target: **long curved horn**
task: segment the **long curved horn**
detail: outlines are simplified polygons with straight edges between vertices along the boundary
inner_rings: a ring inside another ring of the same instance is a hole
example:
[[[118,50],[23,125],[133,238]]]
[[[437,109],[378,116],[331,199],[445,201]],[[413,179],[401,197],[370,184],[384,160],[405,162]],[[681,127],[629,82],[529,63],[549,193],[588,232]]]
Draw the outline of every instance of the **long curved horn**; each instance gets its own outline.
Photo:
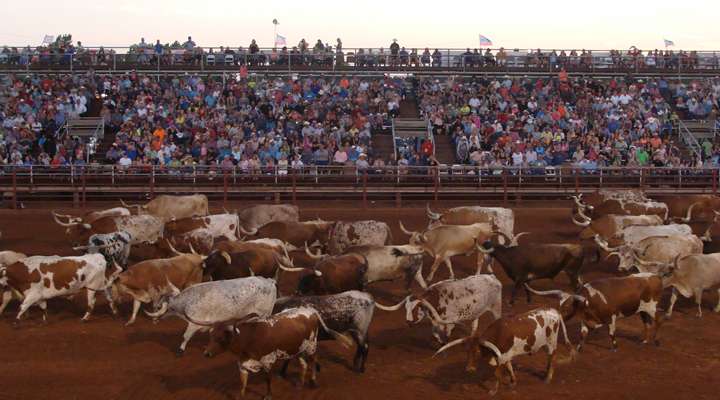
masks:
[[[77,223],[73,222],[74,223],[66,222],[68,223],[60,221],[58,217],[53,212],[52,214],[54,219],[56,223],[64,227],[67,227],[79,225],[81,223]]]
[[[486,249],[481,245],[479,244],[477,240],[475,240],[475,245],[477,250],[482,253],[485,254],[490,254],[494,252],[494,247],[489,248],[491,249]]]
[[[585,221],[590,222],[593,220],[585,214],[583,211],[583,209],[578,209],[578,214],[581,215],[579,216],[585,220]]]
[[[620,257],[620,253],[616,251],[612,251],[614,252],[610,252],[606,257],[606,260],[610,258],[615,255],[616,257],[617,255],[619,259]]]
[[[434,353],[432,357],[433,358],[440,354],[441,353],[457,345],[463,344],[472,338],[473,337],[470,336],[458,339],[457,339],[451,342],[450,342],[443,346]]]
[[[324,258],[319,248],[316,254],[311,253],[307,245],[307,242],[305,242],[305,251],[307,255],[313,259],[318,260],[322,259]]]
[[[252,229],[254,230],[247,231],[238,224],[238,231],[247,236],[253,236],[257,234],[258,230],[258,228]]]
[[[580,199],[581,195],[577,196],[571,196],[573,199],[575,204],[577,205],[578,209],[583,209],[588,206],[584,205],[586,204],[581,203]]]
[[[231,264],[232,264],[232,259],[230,255],[230,254],[225,251],[221,251],[220,255],[225,259],[228,265]]]
[[[442,324],[453,324],[457,322],[455,321],[449,321],[442,318],[434,307],[431,303],[424,299],[420,299],[420,304],[425,307],[429,311],[434,322],[438,322]]]
[[[487,348],[493,352],[497,358],[499,363],[499,357],[500,359],[502,353],[500,351],[494,344],[489,341],[486,340],[481,343],[481,345]]]
[[[156,319],[164,315],[167,311],[169,307],[168,302],[169,301],[163,301],[161,308],[158,311],[154,312],[150,312],[146,310],[143,310],[145,313],[147,315],[154,319]]]
[[[534,289],[527,284],[524,284],[525,288],[531,292],[532,293],[541,296],[555,296],[562,299],[565,296],[569,296],[569,294],[561,290],[560,290],[538,291]]]
[[[144,207],[141,205],[130,205],[126,203],[121,198],[119,199],[122,205],[127,208],[130,209],[133,207],[134,207],[137,209],[137,213],[140,214],[140,210]]]
[[[532,232],[522,232],[514,236],[513,239],[513,244],[518,245],[518,241],[520,237],[530,234]]]
[[[691,221],[692,217],[692,213],[694,208],[698,205],[700,204],[700,202],[696,202],[689,206],[686,216],[684,218],[680,218],[681,221],[686,223]]]
[[[198,254],[195,250],[192,245],[192,241],[188,241],[188,246],[191,252],[191,254],[195,255],[199,255]]]
[[[620,249],[620,247],[615,247],[613,248],[609,247],[607,242],[599,238],[601,237],[597,234],[593,236],[595,243],[604,250],[608,252],[611,252],[616,251]]]
[[[170,240],[166,238],[165,240],[169,247],[171,251],[177,255],[187,255],[187,253],[182,253],[177,250],[173,247],[171,242]]]
[[[591,221],[586,220],[583,222],[577,221],[573,216],[571,219],[574,224],[581,227],[588,227],[591,223]]]
[[[412,295],[408,295],[410,296],[405,297],[401,302],[395,305],[391,306],[386,306],[381,304],[376,301],[375,302],[375,306],[380,309],[386,311],[396,311],[400,309],[400,308],[408,302]]]
[[[430,203],[426,203],[426,213],[429,219],[436,221],[440,219],[442,215],[438,213],[435,213],[430,209],[429,204]]]
[[[402,222],[403,221],[399,221],[399,226],[402,232],[405,234],[410,236],[414,235],[415,232],[407,230],[404,226]]]

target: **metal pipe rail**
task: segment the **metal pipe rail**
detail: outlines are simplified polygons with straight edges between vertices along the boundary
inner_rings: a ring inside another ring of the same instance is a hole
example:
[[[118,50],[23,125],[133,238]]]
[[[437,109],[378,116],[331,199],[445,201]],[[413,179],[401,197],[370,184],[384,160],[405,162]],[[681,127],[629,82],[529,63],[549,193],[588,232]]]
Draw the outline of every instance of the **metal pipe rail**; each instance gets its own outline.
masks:
[[[558,73],[562,67],[570,73],[621,73],[674,75],[717,74],[720,69],[720,51],[699,51],[696,58],[676,52],[672,57],[647,64],[647,52],[638,57],[627,51],[622,51],[613,56],[609,50],[592,50],[592,56],[550,56],[552,50],[544,49],[539,56],[536,49],[506,49],[504,55],[499,55],[499,49],[491,49],[491,58],[465,53],[466,49],[439,49],[439,57],[424,58],[421,54],[391,55],[388,49],[381,53],[379,49],[344,48],[342,52],[283,52],[264,47],[259,53],[217,47],[191,50],[178,49],[166,50],[157,55],[153,48],[139,49],[124,47],[105,47],[102,54],[99,47],[86,47],[81,54],[72,53],[58,54],[19,47],[17,51],[0,52],[0,70],[17,71],[83,71],[90,69],[101,71],[214,71],[237,72],[241,66],[246,66],[250,72],[276,72],[286,73],[313,71],[359,72],[364,71],[391,72],[395,71],[412,72],[429,72],[450,71],[466,73]],[[572,49],[563,49],[568,55]]]
[[[16,207],[19,194],[26,200],[69,195],[84,202],[87,196],[99,197],[134,194],[152,198],[156,193],[204,193],[218,196],[247,197],[262,195],[291,195],[294,202],[298,195],[326,197],[352,196],[359,197],[366,203],[368,195],[395,197],[419,195],[436,199],[440,196],[475,198],[479,196],[500,196],[507,201],[508,197],[533,195],[549,197],[565,197],[570,194],[590,192],[603,188],[641,188],[649,193],[662,194],[718,193],[718,169],[666,168],[599,168],[595,170],[585,170],[575,167],[541,168],[482,168],[467,166],[454,168],[446,173],[440,173],[436,167],[386,167],[361,171],[349,166],[312,166],[297,170],[273,170],[244,173],[237,168],[218,168],[194,166],[167,168],[154,166],[126,168],[113,165],[56,167],[38,166],[5,166],[0,169],[0,192]]]

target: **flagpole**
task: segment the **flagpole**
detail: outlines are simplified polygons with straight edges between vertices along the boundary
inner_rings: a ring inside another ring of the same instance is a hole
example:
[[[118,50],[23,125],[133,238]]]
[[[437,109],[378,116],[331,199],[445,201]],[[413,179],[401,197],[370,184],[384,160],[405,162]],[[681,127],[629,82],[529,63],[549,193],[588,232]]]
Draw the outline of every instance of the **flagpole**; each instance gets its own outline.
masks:
[[[273,48],[276,48],[277,44],[277,32],[276,34],[278,22],[277,19],[273,19],[272,23],[273,23],[274,28],[273,33]]]

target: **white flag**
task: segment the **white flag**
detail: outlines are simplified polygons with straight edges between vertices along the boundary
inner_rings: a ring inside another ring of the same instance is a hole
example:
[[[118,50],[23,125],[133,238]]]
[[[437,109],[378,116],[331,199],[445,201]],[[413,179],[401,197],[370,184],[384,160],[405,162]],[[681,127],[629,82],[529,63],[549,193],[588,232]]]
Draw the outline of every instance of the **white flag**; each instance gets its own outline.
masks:
[[[275,41],[275,46],[285,46],[286,44],[286,39],[285,37],[278,34],[276,34]]]
[[[482,35],[479,35],[479,43],[481,47],[484,46],[491,46],[493,45],[492,41],[488,38]]]
[[[45,35],[41,44],[41,45],[52,44],[55,40],[54,36],[50,35]]]
[[[664,39],[663,38],[665,47],[675,46],[674,42],[672,40]]]

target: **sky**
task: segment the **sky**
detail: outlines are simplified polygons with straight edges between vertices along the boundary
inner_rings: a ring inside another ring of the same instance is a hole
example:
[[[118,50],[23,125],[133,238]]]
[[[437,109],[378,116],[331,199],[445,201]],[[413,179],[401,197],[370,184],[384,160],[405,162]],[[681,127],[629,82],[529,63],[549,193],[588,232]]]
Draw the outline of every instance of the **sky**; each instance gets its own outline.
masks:
[[[628,49],[631,45],[643,49],[662,48],[664,38],[674,41],[676,49],[720,50],[720,1],[614,0],[584,1],[464,1],[292,0],[231,1],[227,0],[90,0],[0,0],[4,21],[0,26],[0,45],[39,45],[45,35],[70,33],[85,46],[128,46],[144,37],[149,43],[159,39],[162,43],[185,40],[189,34],[199,46],[247,46],[254,37],[261,47],[271,47],[273,42],[273,18],[278,20],[277,32],[286,37],[289,45],[295,45],[303,37],[312,45],[319,39],[334,46],[336,38],[341,37],[344,47],[387,47],[395,37],[403,47],[478,48],[478,35],[482,34],[493,41],[493,47],[526,48]]]

